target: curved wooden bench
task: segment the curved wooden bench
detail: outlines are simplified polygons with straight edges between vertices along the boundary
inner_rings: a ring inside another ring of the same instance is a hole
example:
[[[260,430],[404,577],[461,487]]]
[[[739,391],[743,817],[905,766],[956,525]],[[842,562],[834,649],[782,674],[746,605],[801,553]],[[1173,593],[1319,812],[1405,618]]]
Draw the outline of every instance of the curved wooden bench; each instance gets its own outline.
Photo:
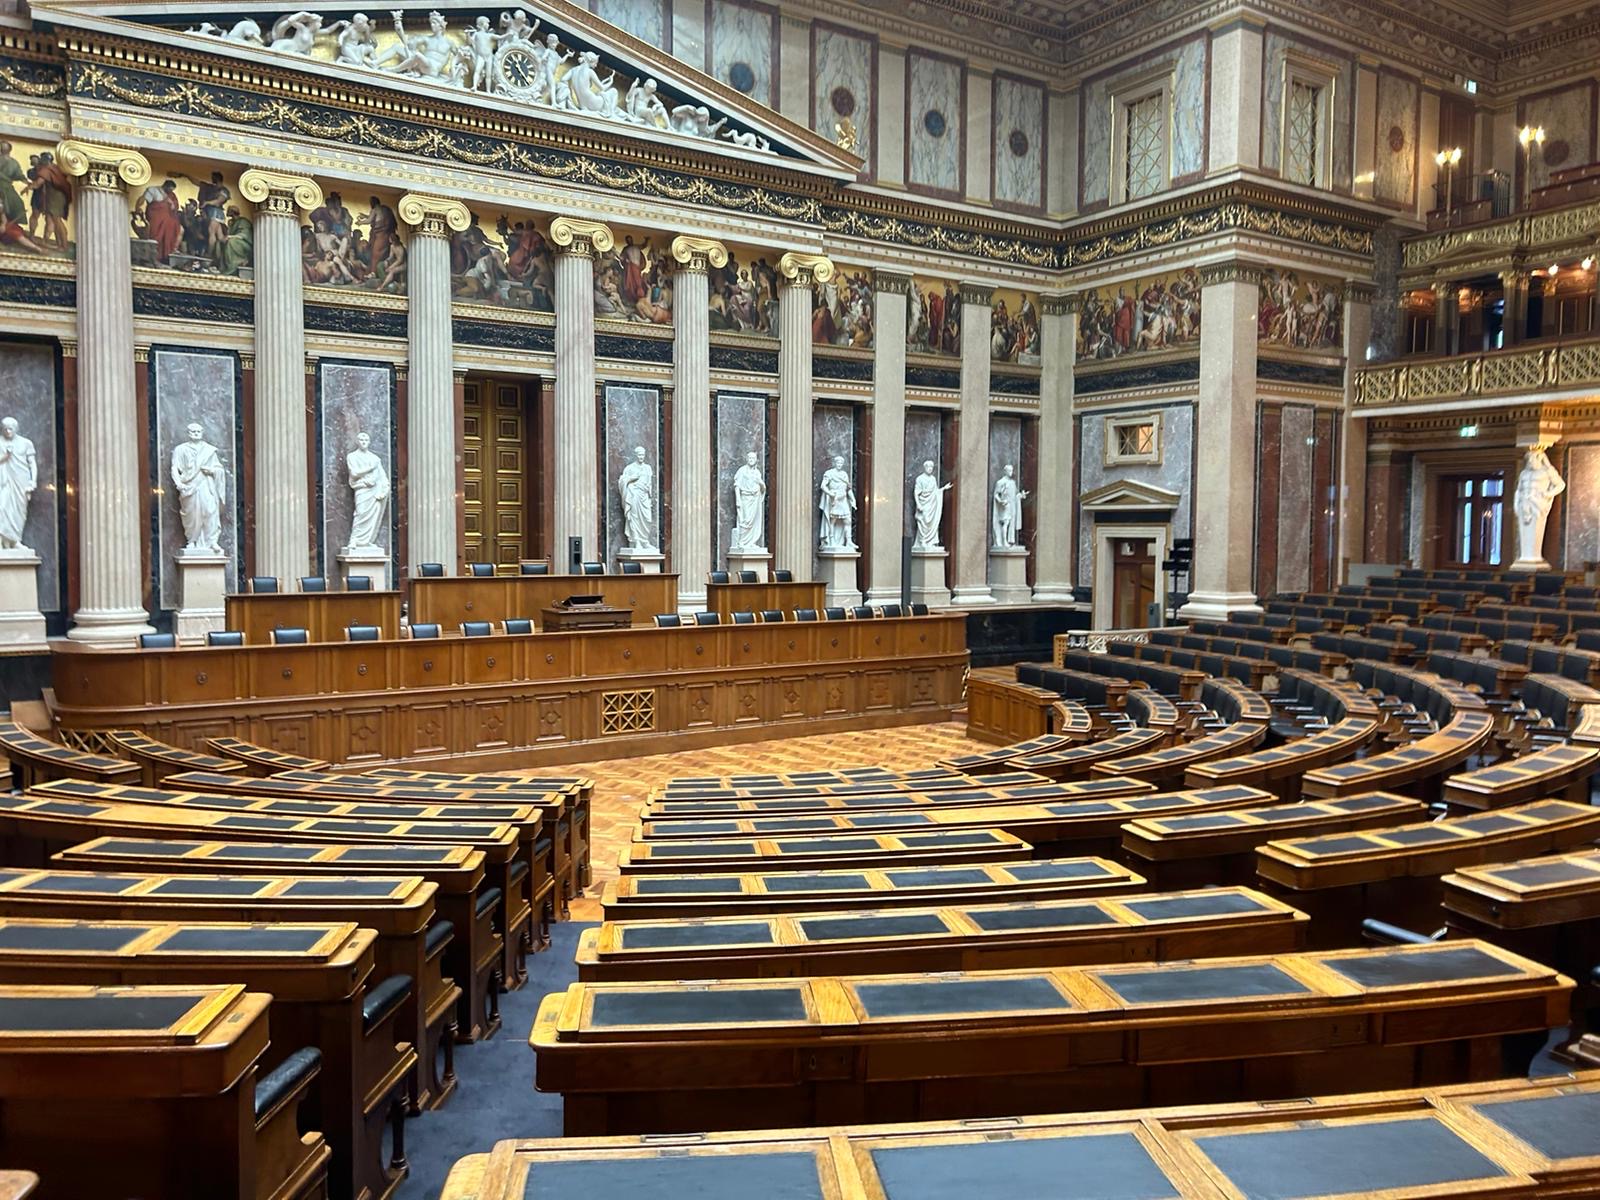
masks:
[[[207,746],[218,755],[241,762],[252,774],[269,775],[289,769],[323,770],[332,765],[325,760],[308,757],[264,746],[231,736],[210,736],[204,739]]]
[[[1201,687],[1200,700],[1228,723],[1268,723],[1271,718],[1271,707],[1263,695],[1235,680],[1226,678],[1208,678]]]
[[[465,772],[461,773],[388,767],[378,767],[361,773],[361,777],[475,791],[502,788],[520,789],[528,787],[544,790],[575,789],[585,801],[592,799],[594,780],[589,776],[524,775],[495,772]],[[293,770],[278,773],[281,777],[297,778],[299,771]],[[329,772],[306,772],[322,778]]]
[[[136,782],[141,774],[137,764],[118,758],[86,752],[40,737],[12,721],[0,719],[0,748],[11,766],[13,786],[22,789],[50,780],[75,779],[117,782]]]
[[[1477,810],[1496,808],[1551,796],[1585,804],[1589,798],[1591,778],[1600,762],[1600,747],[1561,743],[1474,771],[1451,775],[1443,781],[1443,799],[1454,806]]]
[[[1258,722],[1240,722],[1198,738],[1144,753],[1093,764],[1090,776],[1112,775],[1143,779],[1161,788],[1182,784],[1187,767],[1193,764],[1252,750],[1264,739],[1268,726]]]
[[[1053,779],[1078,780],[1087,778],[1095,764],[1142,753],[1164,742],[1168,735],[1161,730],[1137,728],[1100,740],[1058,751],[1030,755],[1014,760],[1018,767]]]
[[[1438,798],[1442,776],[1484,747],[1493,735],[1495,727],[1494,717],[1484,709],[1459,712],[1443,727],[1416,740],[1382,753],[1307,771],[1301,782],[1301,795],[1312,798],[1336,797],[1376,790],[1410,791],[1427,800]]]
[[[744,873],[753,871],[802,870],[849,866],[875,868],[919,864],[1013,861],[1032,857],[1032,845],[1013,835],[994,828],[972,828],[949,831],[907,833],[899,835],[861,834],[834,836],[631,843],[619,852],[618,867],[622,875],[693,872],[698,873]]]
[[[896,792],[931,792],[958,789],[1024,786],[1049,782],[1043,776],[1014,769],[977,776],[938,769],[849,780],[809,781],[795,777],[792,782],[759,782],[757,777],[735,777],[725,780],[690,778],[676,778],[650,792],[651,801],[806,798],[878,795]]]
[[[110,732],[107,737],[119,752],[138,765],[141,773],[140,783],[148,787],[158,786],[169,775],[183,771],[196,770],[217,773],[234,773],[243,771],[243,764],[239,761],[176,746],[157,740],[137,731],[119,730]]]
[[[688,801],[652,800],[641,809],[641,819],[652,820],[796,816],[930,810],[945,807],[967,807],[991,803],[1004,804],[1050,802],[1123,795],[1135,795],[1155,791],[1154,785],[1138,780],[1115,776],[1093,780],[1051,781],[1012,787],[989,787],[977,783],[969,789],[929,792],[888,792],[876,794]]]
[[[1076,702],[1056,701],[1052,709],[1064,711],[1069,721],[1075,722],[1075,717],[1081,715],[1082,732],[1055,732],[1002,746],[990,751],[964,755],[938,760],[938,766],[968,775],[980,777],[1008,769],[1013,759],[1035,753],[1066,748],[1083,743],[1092,736],[1089,715]],[[1058,711],[1054,722],[1059,726],[1062,718]]]
[[[1221,786],[1227,784],[1267,788],[1286,801],[1299,797],[1301,780],[1305,772],[1348,758],[1375,736],[1378,728],[1376,722],[1370,719],[1353,717],[1342,720],[1326,729],[1283,745],[1236,756],[1194,764],[1185,768],[1184,783],[1191,787]]]

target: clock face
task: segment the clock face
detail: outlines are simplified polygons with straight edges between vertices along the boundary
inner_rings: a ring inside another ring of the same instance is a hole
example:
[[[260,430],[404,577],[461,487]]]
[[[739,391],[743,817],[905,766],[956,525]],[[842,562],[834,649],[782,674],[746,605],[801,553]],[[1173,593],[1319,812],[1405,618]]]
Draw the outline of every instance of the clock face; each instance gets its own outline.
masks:
[[[499,61],[499,69],[503,82],[509,90],[523,90],[530,89],[535,85],[536,69],[532,56],[527,49],[520,47],[510,47],[501,53]]]

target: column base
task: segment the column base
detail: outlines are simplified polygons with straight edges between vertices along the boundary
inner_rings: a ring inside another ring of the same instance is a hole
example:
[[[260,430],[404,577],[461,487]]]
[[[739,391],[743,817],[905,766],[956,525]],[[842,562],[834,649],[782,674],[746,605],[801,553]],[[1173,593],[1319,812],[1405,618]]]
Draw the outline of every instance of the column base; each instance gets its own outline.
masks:
[[[939,547],[914,547],[911,551],[911,602],[926,604],[931,608],[949,606],[953,599],[947,584],[947,566],[949,551]]]
[[[629,562],[638,562],[642,574],[662,574],[665,555],[657,550],[622,548],[617,551],[617,560],[619,565]]]
[[[1508,569],[1512,571],[1531,572],[1547,571],[1551,569],[1550,563],[1542,557],[1533,559],[1519,558],[1509,565]]]
[[[380,548],[346,546],[338,552],[337,559],[340,565],[340,574],[346,588],[351,577],[368,577],[371,581],[371,590],[389,590],[389,555]]]
[[[1226,620],[1231,614],[1240,612],[1259,613],[1263,611],[1254,594],[1246,592],[1234,593],[1196,593],[1190,594],[1187,601],[1177,612],[1178,618],[1188,620]]]
[[[862,595],[858,586],[858,562],[860,555],[859,550],[820,550],[819,555],[822,566],[821,572],[825,590],[825,603],[829,606],[856,606],[862,604]]]
[[[124,647],[136,645],[140,635],[156,632],[149,622],[147,611],[139,608],[103,610],[80,609],[73,616],[74,625],[66,634],[69,640],[91,646]]]
[[[1066,605],[1073,605],[1077,603],[1074,586],[1069,582],[1059,581],[1042,582],[1035,582],[1033,589],[1033,602]]]
[[[687,616],[706,610],[708,595],[702,583],[700,591],[687,591],[682,588],[680,578],[680,587],[678,593],[677,611],[681,615]]]
[[[229,559],[224,555],[197,554],[183,553],[176,558],[180,579],[180,606],[174,616],[174,631],[179,643],[203,642],[208,631],[225,629],[225,599],[227,588],[226,576]]]
[[[1026,581],[1028,551],[1024,546],[992,547],[989,552],[989,579],[994,601],[1000,604],[1029,603],[1033,598],[1032,590]]]
[[[987,583],[979,585],[963,585],[958,583],[952,591],[950,603],[953,607],[966,608],[995,604],[995,598]]]
[[[7,650],[44,650],[48,649],[45,619],[38,606],[37,570],[42,560],[30,550],[20,549],[0,552],[0,648]]]
[[[771,575],[769,569],[772,558],[771,552],[762,548],[730,550],[727,555],[727,568],[731,578],[738,579],[740,571],[750,570],[756,573],[758,582],[767,583]]]

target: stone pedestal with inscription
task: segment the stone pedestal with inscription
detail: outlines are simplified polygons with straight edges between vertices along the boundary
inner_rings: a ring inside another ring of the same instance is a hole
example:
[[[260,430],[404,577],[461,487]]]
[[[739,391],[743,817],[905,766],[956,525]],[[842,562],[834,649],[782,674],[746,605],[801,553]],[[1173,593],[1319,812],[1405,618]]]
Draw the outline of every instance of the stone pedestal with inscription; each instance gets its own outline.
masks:
[[[763,550],[729,550],[727,557],[728,569],[731,579],[738,581],[740,571],[754,571],[759,582],[767,582],[770,574],[771,552]]]
[[[1027,581],[1027,566],[1028,550],[1020,546],[1008,547],[991,547],[989,553],[989,582],[994,602],[1002,604],[1016,604],[1027,603],[1032,600],[1032,590]]]
[[[349,578],[364,576],[371,580],[370,589],[376,591],[387,590],[389,586],[389,557],[381,548],[346,546],[337,555],[341,578],[348,589]]]
[[[947,585],[947,571],[949,552],[943,548],[913,547],[911,551],[911,583],[910,594],[912,602],[926,604],[932,607],[948,607],[951,603],[951,593]]]
[[[225,605],[228,559],[226,555],[183,553],[176,558],[180,581],[180,606],[174,617],[174,631],[179,643],[204,641],[207,632],[225,628]]]
[[[660,551],[642,550],[623,547],[616,552],[619,565],[630,562],[638,563],[642,574],[662,574],[665,557]]]
[[[38,606],[38,589],[37,574],[41,559],[30,550],[19,549],[0,552],[0,650],[47,650],[45,619]]]
[[[854,606],[862,604],[862,596],[858,584],[858,570],[859,550],[823,549],[817,552],[821,563],[821,581],[825,586],[825,603],[829,606]]]

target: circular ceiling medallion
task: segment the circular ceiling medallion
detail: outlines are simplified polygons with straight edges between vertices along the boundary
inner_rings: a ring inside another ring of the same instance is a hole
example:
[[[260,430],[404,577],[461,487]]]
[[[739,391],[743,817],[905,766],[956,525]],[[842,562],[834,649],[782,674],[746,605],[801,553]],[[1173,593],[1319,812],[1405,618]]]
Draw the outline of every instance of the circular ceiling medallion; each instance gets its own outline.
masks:
[[[839,86],[834,88],[830,94],[830,103],[833,110],[839,117],[849,117],[853,115],[856,105],[855,97],[849,89],[843,86]]]
[[[1008,139],[1008,146],[1012,154],[1016,157],[1021,158],[1027,155],[1031,144],[1026,134],[1019,129],[1013,129],[1010,133]]]
[[[925,131],[934,138],[941,138],[947,130],[947,123],[945,115],[939,109],[929,109],[925,114],[922,121]]]
[[[1546,142],[1543,148],[1542,156],[1545,164],[1553,168],[1559,167],[1569,160],[1571,149],[1570,144],[1565,140],[1556,139]]]
[[[747,62],[737,61],[730,65],[728,72],[728,77],[730,85],[741,93],[748,94],[753,92],[756,81],[755,72]]]
[[[1403,151],[1406,145],[1406,136],[1404,131],[1399,125],[1393,125],[1388,132],[1387,144],[1391,153],[1397,154]]]

